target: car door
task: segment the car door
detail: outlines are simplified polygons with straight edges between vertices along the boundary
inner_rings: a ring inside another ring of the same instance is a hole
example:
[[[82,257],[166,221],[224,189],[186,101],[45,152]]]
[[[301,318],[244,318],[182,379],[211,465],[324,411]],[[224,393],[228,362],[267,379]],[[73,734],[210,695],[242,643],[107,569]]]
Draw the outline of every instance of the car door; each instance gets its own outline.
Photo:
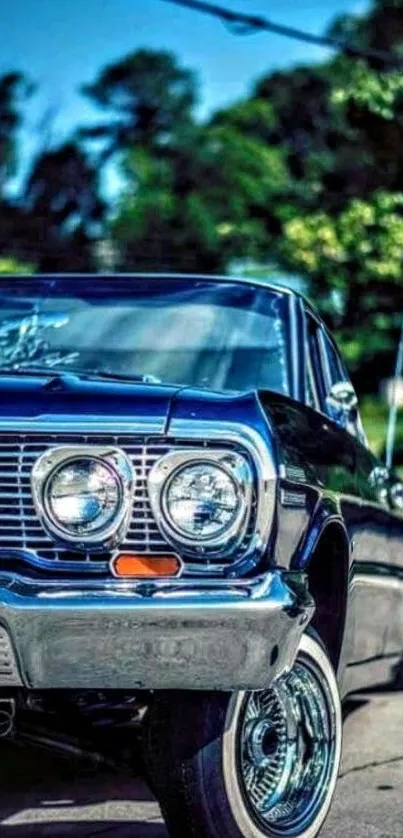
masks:
[[[350,605],[353,609],[354,631],[353,649],[349,666],[354,680],[361,686],[359,669],[364,663],[373,664],[384,659],[396,657],[402,651],[403,607],[403,587],[400,579],[403,572],[403,520],[400,514],[392,508],[391,495],[391,478],[386,468],[369,449],[357,406],[344,414],[341,409],[339,420],[355,441],[356,463],[356,490],[358,503],[354,507],[353,519],[349,524],[351,540],[352,558],[350,589]],[[324,408],[332,418],[332,393],[342,384],[352,390],[352,385],[334,343],[325,330],[321,328],[319,338],[326,394]],[[372,672],[376,673],[376,666],[372,666]]]

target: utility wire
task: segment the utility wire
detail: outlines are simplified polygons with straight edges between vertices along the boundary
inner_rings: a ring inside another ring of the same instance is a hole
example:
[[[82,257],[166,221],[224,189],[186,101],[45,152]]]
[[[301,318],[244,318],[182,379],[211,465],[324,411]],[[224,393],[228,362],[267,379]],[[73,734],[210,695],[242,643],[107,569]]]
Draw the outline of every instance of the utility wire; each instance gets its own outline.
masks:
[[[403,68],[403,60],[389,52],[379,51],[375,49],[362,49],[346,42],[329,36],[320,36],[295,28],[273,22],[267,18],[233,11],[223,6],[201,0],[162,0],[165,2],[212,16],[234,27],[236,34],[249,34],[259,31],[268,31],[278,35],[318,46],[325,47],[339,51],[348,56],[368,60],[384,67]]]

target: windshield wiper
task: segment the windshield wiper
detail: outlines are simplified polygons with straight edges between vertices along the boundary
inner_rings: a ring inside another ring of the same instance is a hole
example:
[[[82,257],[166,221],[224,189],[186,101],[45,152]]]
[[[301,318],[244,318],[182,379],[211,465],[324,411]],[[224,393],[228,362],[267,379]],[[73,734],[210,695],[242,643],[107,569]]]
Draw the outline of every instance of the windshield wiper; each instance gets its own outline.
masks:
[[[91,371],[79,370],[75,368],[68,368],[62,369],[55,367],[0,367],[0,376],[14,376],[19,375],[35,377],[36,376],[44,376],[53,378],[62,377],[70,375],[80,378],[95,379],[103,379],[132,382],[155,384],[160,384],[161,380],[152,375],[146,374],[115,373],[111,371],[99,369]]]
[[[121,381],[148,383],[153,384],[160,384],[162,380],[151,374],[141,374],[119,373],[100,369],[88,374],[91,376],[93,375],[97,377],[113,380],[113,379]]]

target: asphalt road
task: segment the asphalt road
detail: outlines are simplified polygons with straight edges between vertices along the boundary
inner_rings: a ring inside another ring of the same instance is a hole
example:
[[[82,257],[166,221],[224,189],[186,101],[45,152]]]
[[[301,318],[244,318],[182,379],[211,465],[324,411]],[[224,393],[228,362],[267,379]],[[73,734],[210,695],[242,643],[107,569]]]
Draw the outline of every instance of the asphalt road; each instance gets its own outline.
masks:
[[[0,838],[64,838],[68,836],[84,838],[168,838],[158,807],[147,788],[126,769],[116,769],[103,765],[97,766],[75,758],[68,758],[15,742],[0,745],[0,782],[1,786],[0,825]],[[322,834],[326,838],[403,838],[403,692],[356,699],[349,702],[345,724],[344,757],[336,796],[331,813]]]

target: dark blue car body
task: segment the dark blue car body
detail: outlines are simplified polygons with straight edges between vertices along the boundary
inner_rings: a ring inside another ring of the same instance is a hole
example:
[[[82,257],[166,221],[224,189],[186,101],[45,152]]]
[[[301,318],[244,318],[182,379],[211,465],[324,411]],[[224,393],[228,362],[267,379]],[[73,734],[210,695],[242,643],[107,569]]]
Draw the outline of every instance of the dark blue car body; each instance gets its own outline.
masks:
[[[326,646],[336,668],[342,692],[392,680],[401,664],[403,645],[403,515],[392,499],[398,476],[387,472],[368,448],[357,411],[352,413],[349,429],[326,408],[331,366],[326,353],[337,352],[322,322],[300,295],[275,289],[285,297],[291,386],[289,395],[260,388],[244,392],[222,392],[181,384],[104,379],[55,368],[0,373],[0,436],[6,446],[42,452],[43,446],[81,441],[104,444],[106,438],[131,444],[170,445],[176,440],[193,445],[197,428],[197,445],[209,440],[209,429],[220,429],[219,440],[243,427],[249,444],[266,450],[275,471],[271,491],[272,521],[265,543],[240,553],[236,562],[211,563],[209,571],[195,560],[177,583],[165,580],[160,591],[135,580],[123,582],[110,576],[108,551],[99,554],[96,561],[79,562],[73,551],[58,554],[58,565],[35,523],[32,531],[40,541],[31,543],[28,522],[25,543],[13,543],[7,518],[7,454],[0,453],[0,499],[5,509],[0,521],[0,621],[16,652],[15,683],[30,687],[100,687],[113,685],[115,674],[111,660],[97,683],[89,676],[84,657],[95,651],[77,635],[94,632],[97,640],[113,658],[113,644],[107,638],[123,626],[135,635],[130,651],[122,653],[123,660],[138,659],[138,676],[133,663],[128,678],[119,679],[119,687],[158,687],[141,659],[153,652],[156,667],[170,668],[172,661],[163,634],[173,641],[175,657],[197,655],[199,671],[196,687],[260,687],[259,677],[243,675],[242,654],[232,682],[205,675],[206,657],[175,635],[175,614],[160,625],[159,640],[151,628],[156,605],[166,619],[166,601],[177,605],[184,592],[203,593],[223,616],[223,633],[235,630],[231,618],[237,599],[227,603],[223,591],[239,591],[253,603],[256,586],[271,577],[270,602],[280,602],[284,618],[275,629],[275,640],[267,639],[274,669],[281,644],[295,648],[299,634],[310,619]],[[3,279],[3,289],[15,282],[16,300],[41,285],[41,293],[51,297],[71,293],[72,286],[85,288],[86,277]],[[96,277],[96,295],[104,300],[131,287],[151,282],[151,277]],[[64,631],[70,652],[76,643],[78,664],[60,674],[68,653],[62,653]],[[228,278],[177,278],[178,284],[229,283]],[[37,616],[29,639],[26,612]],[[202,624],[208,619],[195,600],[194,609]],[[308,373],[313,379],[314,397],[307,390]],[[144,623],[137,616],[148,605],[150,610]],[[131,594],[133,607],[128,615],[124,610]],[[250,281],[244,285],[261,290],[261,284]],[[177,672],[169,686],[179,686]],[[162,591],[169,591],[170,599],[162,600]],[[54,647],[48,639],[56,632]],[[90,619],[82,619],[87,607]],[[31,663],[39,656],[41,665]]]

